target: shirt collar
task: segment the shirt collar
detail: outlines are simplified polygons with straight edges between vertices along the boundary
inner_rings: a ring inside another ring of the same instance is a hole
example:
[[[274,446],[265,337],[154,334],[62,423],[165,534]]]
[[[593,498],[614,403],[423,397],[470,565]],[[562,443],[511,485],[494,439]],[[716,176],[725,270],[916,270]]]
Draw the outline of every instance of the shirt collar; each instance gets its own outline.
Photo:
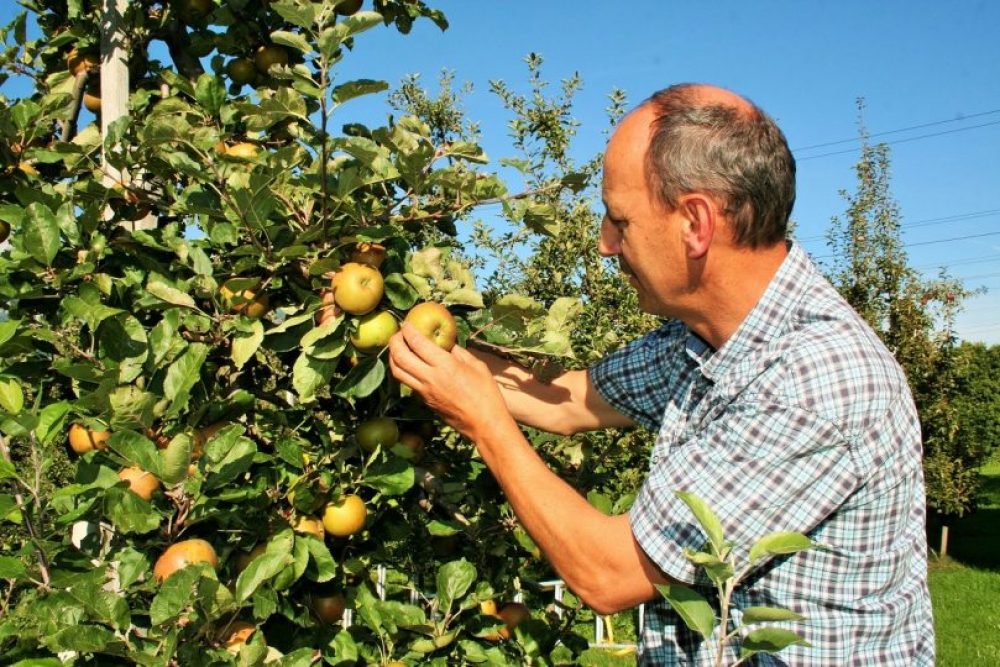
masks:
[[[687,343],[688,354],[692,355],[698,363],[702,374],[713,383],[718,382],[740,362],[745,360],[755,351],[786,330],[803,295],[812,286],[817,270],[807,255],[798,244],[789,241],[789,252],[758,302],[734,333],[721,348],[713,352],[711,347],[692,332]]]

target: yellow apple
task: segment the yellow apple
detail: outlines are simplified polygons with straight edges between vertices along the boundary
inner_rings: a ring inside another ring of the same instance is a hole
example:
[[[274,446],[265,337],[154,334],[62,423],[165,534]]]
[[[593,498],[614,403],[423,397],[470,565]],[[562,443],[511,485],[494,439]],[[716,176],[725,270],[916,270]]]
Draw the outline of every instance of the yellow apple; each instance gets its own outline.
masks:
[[[442,349],[449,351],[453,348],[457,340],[457,327],[455,319],[444,305],[434,302],[424,302],[413,307],[408,313],[404,321],[410,323]]]
[[[344,311],[353,315],[363,315],[373,311],[382,298],[384,291],[384,281],[378,270],[370,266],[358,263],[352,262],[343,265],[334,275],[332,282],[335,303]]]
[[[387,345],[391,337],[400,329],[395,317],[389,310],[370,313],[361,317],[357,324],[355,332],[350,337],[351,342],[358,351],[365,353],[372,353],[382,349]]]
[[[363,500],[358,495],[348,494],[326,504],[324,509],[322,519],[324,527],[327,533],[336,537],[347,537],[362,531],[365,525],[367,516],[367,509]]]

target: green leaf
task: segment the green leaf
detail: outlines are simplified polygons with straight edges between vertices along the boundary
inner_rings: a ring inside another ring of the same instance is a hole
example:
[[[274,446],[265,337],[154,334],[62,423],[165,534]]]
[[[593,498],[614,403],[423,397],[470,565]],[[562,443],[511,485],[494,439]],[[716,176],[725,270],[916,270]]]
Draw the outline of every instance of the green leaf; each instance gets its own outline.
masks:
[[[363,479],[364,484],[381,492],[386,495],[400,495],[412,488],[415,482],[415,473],[413,468],[406,460],[399,458],[394,458],[378,463],[369,467]]]
[[[336,563],[330,551],[324,542],[310,535],[304,536],[300,535],[295,537],[297,542],[300,540],[304,541],[309,554],[315,567],[314,580],[318,582],[325,582],[330,580],[336,575]]]
[[[254,320],[250,325],[250,331],[238,331],[232,342],[231,358],[238,369],[243,367],[255,354],[260,345],[264,339],[264,331],[263,324],[258,320]]]
[[[484,303],[481,293],[475,290],[464,288],[458,288],[447,293],[443,299],[443,303],[451,305],[461,305],[470,306],[474,308],[484,308]]]
[[[254,558],[243,572],[238,577],[235,590],[236,596],[239,601],[245,601],[265,582],[275,577],[292,565],[292,553],[289,547],[289,551],[282,553],[266,553]]]
[[[694,551],[686,547],[683,554],[691,563],[704,569],[712,581],[719,586],[734,575],[734,568],[730,563],[722,560],[716,555],[700,551]]]
[[[336,662],[328,660],[331,664],[338,665],[353,665],[357,663],[359,656],[358,648],[353,638],[347,629],[343,629],[338,632],[330,644],[336,658]]]
[[[160,455],[154,443],[140,433],[130,430],[115,430],[107,441],[108,447],[128,462],[129,464],[150,472],[162,480]]]
[[[342,104],[351,99],[365,95],[378,93],[388,89],[388,83],[384,81],[365,79],[361,79],[348,82],[335,87],[332,94],[333,100],[336,104]]]
[[[690,587],[678,584],[667,584],[665,585],[656,585],[657,589],[692,631],[697,632],[707,640],[712,633],[716,623],[715,613],[708,601],[700,594]]]
[[[724,546],[723,528],[719,519],[703,500],[694,494],[677,490],[674,494],[686,504],[695,516],[706,534],[715,554],[720,554]]]
[[[7,556],[0,556],[0,579],[18,579],[26,576],[27,571],[23,563],[19,560],[15,558]]]
[[[20,413],[23,408],[24,402],[24,396],[19,381],[9,378],[0,378],[0,408],[12,415],[16,415]]]
[[[227,427],[220,436],[212,440],[206,447],[205,457],[212,463],[212,473],[206,481],[205,488],[210,489],[223,487],[236,479],[249,469],[257,452],[256,444],[248,438],[242,437],[233,437],[233,427]]]
[[[550,204],[531,204],[525,212],[523,220],[526,226],[531,230],[539,234],[552,237],[557,235],[560,229],[560,225],[555,207]]]
[[[311,3],[299,3],[288,0],[283,0],[269,4],[271,8],[285,20],[293,25],[302,28],[310,28],[315,23],[315,6]]]
[[[0,459],[0,481],[16,477],[17,473],[16,469],[12,463],[6,460]]]
[[[33,202],[27,207],[24,223],[25,246],[31,256],[41,263],[50,266],[58,253],[61,245],[60,238],[60,230],[55,215],[47,206],[37,202]]]
[[[207,74],[201,74],[195,85],[195,97],[199,104],[203,106],[211,115],[217,116],[227,98],[227,96],[225,84],[221,78]]]
[[[766,535],[755,542],[750,549],[749,556],[751,563],[755,563],[763,558],[791,554],[810,549],[814,546],[811,540],[802,533],[786,531],[780,531]]]
[[[295,49],[304,54],[310,54],[313,50],[311,44],[303,35],[288,31],[278,30],[271,33],[271,39],[273,43],[290,47]]]
[[[414,306],[420,297],[419,293],[406,280],[403,275],[397,273],[393,273],[385,277],[384,282],[385,295],[395,308],[402,310],[408,310]]]
[[[297,359],[293,366],[292,379],[292,384],[302,403],[308,403],[314,401],[318,390],[329,384],[337,365],[337,360],[330,360],[316,359],[303,352]]]
[[[208,355],[209,349],[207,345],[200,343],[191,343],[188,348],[168,369],[163,385],[165,397],[172,402],[170,413],[176,414],[183,410],[188,402],[190,390],[200,380],[200,371]]]
[[[177,618],[190,605],[195,602],[194,591],[195,583],[203,576],[215,576],[210,566],[202,563],[187,566],[175,572],[163,582],[157,594],[150,605],[150,619],[153,625],[160,625]]]
[[[774,607],[755,606],[744,609],[742,615],[741,622],[745,625],[768,622],[793,621],[799,621],[804,620],[804,617],[790,610],[782,608]]]
[[[192,436],[187,433],[180,433],[173,437],[167,447],[159,451],[160,463],[160,480],[168,485],[177,484],[187,477],[189,465],[191,461],[194,444]]]
[[[188,308],[197,310],[197,307],[192,297],[184,292],[159,281],[150,281],[147,285],[146,290],[153,296],[167,303]]]
[[[473,565],[463,558],[459,560],[446,563],[439,568],[436,580],[438,601],[441,609],[449,609],[453,603],[462,598],[476,580],[477,572]]]
[[[115,635],[109,629],[96,625],[89,624],[63,628],[53,635],[42,638],[42,644],[52,651],[74,651],[84,653],[92,653],[104,650],[108,645],[115,641]]]
[[[159,526],[161,517],[153,508],[151,504],[126,488],[114,487],[105,492],[105,515],[120,533],[127,534],[144,534],[156,530]]]
[[[741,658],[748,657],[758,653],[774,654],[792,645],[812,646],[804,638],[797,633],[783,628],[762,628],[753,631],[743,638],[741,645]]]
[[[16,320],[10,320],[0,321],[0,346],[2,346],[14,337],[22,320],[18,319]]]
[[[373,393],[382,383],[386,375],[386,369],[385,364],[380,357],[367,357],[351,370],[336,386],[333,392],[345,398],[363,398]]]

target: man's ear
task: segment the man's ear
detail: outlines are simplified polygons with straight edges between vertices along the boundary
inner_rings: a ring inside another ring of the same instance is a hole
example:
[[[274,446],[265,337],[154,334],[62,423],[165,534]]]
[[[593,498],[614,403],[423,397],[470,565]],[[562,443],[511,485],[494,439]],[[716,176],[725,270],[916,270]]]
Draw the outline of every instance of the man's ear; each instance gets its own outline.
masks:
[[[706,194],[696,192],[683,195],[680,199],[678,209],[684,219],[683,239],[686,249],[688,259],[700,259],[706,254],[717,231],[717,227],[720,221],[720,212],[713,198]]]

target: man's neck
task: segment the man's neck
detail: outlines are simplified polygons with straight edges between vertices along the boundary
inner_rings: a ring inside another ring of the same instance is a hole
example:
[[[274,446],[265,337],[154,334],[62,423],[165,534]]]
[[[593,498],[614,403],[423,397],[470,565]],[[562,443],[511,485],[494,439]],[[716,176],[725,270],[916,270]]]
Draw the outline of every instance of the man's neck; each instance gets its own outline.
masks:
[[[716,255],[712,271],[706,275],[688,314],[681,318],[690,329],[715,349],[720,349],[736,332],[760,300],[780,268],[788,252],[787,244],[781,243],[769,248],[752,250],[726,248]]]

